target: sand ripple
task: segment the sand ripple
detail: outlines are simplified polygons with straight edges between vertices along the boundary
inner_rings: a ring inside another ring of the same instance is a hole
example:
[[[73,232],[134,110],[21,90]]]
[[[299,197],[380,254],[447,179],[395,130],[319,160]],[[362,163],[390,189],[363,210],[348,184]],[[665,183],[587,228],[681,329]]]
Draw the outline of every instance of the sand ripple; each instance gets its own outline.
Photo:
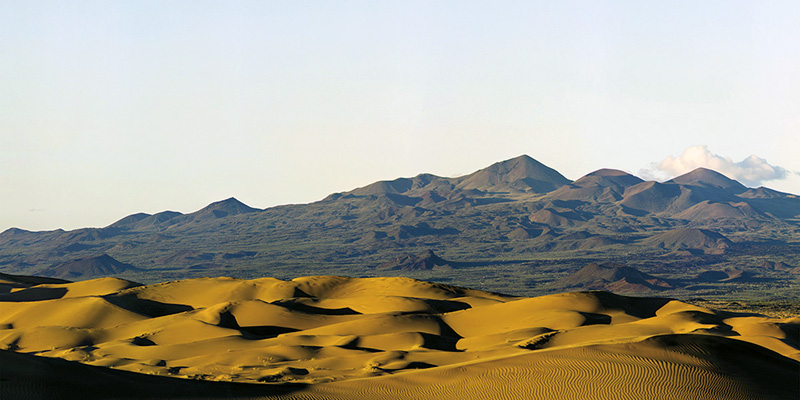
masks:
[[[566,398],[667,399],[719,399],[796,398],[800,351],[794,333],[800,332],[800,318],[778,319],[720,312],[666,299],[623,297],[604,292],[569,293],[535,298],[519,298],[401,278],[308,277],[287,281],[268,278],[247,281],[227,278],[207,278],[145,286],[114,279],[32,286],[20,285],[0,297],[0,347],[7,350],[102,367],[101,371],[128,371],[164,377],[247,383],[263,388],[285,388],[264,392],[264,398],[319,399],[431,398],[486,399]],[[5,362],[4,373],[21,373],[19,380],[2,386],[16,395],[35,392],[27,379],[36,379],[36,368],[11,371]],[[68,375],[72,364],[57,363],[47,368]]]

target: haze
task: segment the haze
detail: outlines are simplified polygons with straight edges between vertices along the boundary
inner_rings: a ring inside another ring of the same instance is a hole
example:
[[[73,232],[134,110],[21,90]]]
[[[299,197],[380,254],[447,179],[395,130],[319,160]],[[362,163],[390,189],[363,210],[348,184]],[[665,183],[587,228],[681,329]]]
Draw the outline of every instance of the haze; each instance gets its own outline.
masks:
[[[651,5],[634,2],[193,2],[30,1],[4,3],[0,23],[0,231],[13,226],[34,230],[107,225],[133,212],[194,211],[211,202],[233,196],[254,207],[309,202],[379,180],[428,172],[446,176],[463,175],[500,160],[527,154],[574,179],[604,166],[665,179],[688,159],[727,164],[778,171],[744,182],[800,194],[800,73],[800,2],[671,2]]]

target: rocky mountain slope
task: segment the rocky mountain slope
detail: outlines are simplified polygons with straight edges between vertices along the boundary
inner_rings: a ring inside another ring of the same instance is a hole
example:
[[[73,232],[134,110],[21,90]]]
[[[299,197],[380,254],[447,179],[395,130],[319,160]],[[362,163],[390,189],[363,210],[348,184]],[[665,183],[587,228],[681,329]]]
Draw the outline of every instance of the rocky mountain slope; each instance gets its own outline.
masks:
[[[228,275],[246,278],[268,275],[289,278],[296,275],[323,274],[366,276],[398,274],[476,286],[469,279],[479,277],[488,289],[541,295],[544,286],[595,261],[618,261],[646,272],[687,279],[705,270],[748,269],[755,275],[777,280],[780,292],[794,286],[797,274],[761,267],[764,262],[800,266],[800,197],[766,188],[749,188],[714,171],[701,168],[665,182],[646,181],[620,170],[600,169],[573,181],[526,155],[497,163],[463,177],[448,178],[427,174],[378,182],[346,192],[335,193],[315,203],[255,209],[231,197],[189,214],[172,211],[127,216],[106,227],[34,232],[13,228],[0,233],[0,272],[58,277],[60,266],[105,254],[131,268],[111,272],[99,269],[70,279],[87,279],[110,273],[146,282],[202,276]],[[446,268],[376,268],[396,258],[430,250],[458,266],[458,275]],[[725,294],[725,287],[706,285],[706,295]]]

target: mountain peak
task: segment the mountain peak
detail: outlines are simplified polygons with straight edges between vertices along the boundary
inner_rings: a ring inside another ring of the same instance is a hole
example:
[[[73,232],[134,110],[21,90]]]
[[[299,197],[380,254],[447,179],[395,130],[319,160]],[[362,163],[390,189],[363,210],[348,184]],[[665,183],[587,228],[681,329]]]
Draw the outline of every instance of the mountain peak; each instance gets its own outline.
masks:
[[[667,182],[685,185],[709,187],[742,191],[746,189],[744,185],[737,181],[729,178],[722,174],[713,170],[701,167],[699,167],[687,173],[674,178]]]
[[[506,168],[511,172],[523,172],[521,171],[529,172],[550,168],[531,157],[527,155],[523,155],[507,160],[493,164],[502,166]]]
[[[551,191],[571,182],[555,170],[526,155],[522,155],[508,160],[499,162],[461,178],[458,187],[462,189],[476,189],[494,191],[506,191],[510,190],[525,191],[532,191],[538,193],[543,193]]]
[[[197,215],[203,215],[212,214],[216,217],[222,217],[231,215],[235,215],[260,211],[259,209],[250,207],[231,196],[230,198],[212,203],[195,213]]]
[[[574,182],[575,185],[582,186],[602,186],[600,187],[614,186],[629,187],[644,182],[642,179],[623,171],[614,169],[600,169],[584,176]]]
[[[541,165],[538,161],[526,154],[524,154],[504,161],[499,162],[502,163],[516,163],[520,162],[532,164],[536,164]]]
[[[604,176],[608,177],[629,176],[633,176],[625,171],[615,169],[603,168],[586,175],[588,176],[592,175],[593,176]]]
[[[231,197],[224,200],[219,201],[209,204],[205,209],[220,209],[243,208],[249,210],[248,212],[257,211],[257,209],[250,207],[233,197]]]

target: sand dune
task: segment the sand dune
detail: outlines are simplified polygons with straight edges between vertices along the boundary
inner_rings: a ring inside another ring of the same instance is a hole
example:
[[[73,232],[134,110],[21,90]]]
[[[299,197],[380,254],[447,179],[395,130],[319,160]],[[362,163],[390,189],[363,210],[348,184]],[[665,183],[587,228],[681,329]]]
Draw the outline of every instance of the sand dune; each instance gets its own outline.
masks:
[[[403,278],[348,278],[331,276],[299,278],[289,281],[266,278],[251,280],[205,278],[142,286],[112,277],[75,283],[8,282],[9,291],[0,297],[0,345],[2,352],[2,398],[38,398],[43,393],[56,393],[53,398],[165,398],[291,398],[318,399],[433,398],[484,399],[556,398],[705,399],[796,398],[800,350],[800,317],[785,319],[720,312],[669,299],[624,297],[605,292],[576,292],[533,298],[520,298]],[[115,383],[105,390],[87,389],[85,379],[101,375]],[[226,381],[217,386],[194,381]],[[152,384],[165,386],[161,393],[152,388]]]

